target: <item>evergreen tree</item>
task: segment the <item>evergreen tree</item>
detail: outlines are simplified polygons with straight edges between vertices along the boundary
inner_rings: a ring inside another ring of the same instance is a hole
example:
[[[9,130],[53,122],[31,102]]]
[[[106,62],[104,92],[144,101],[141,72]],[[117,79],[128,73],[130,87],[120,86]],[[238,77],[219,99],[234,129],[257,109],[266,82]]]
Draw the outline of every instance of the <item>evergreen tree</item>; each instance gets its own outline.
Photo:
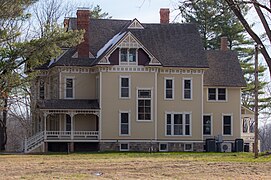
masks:
[[[254,62],[253,58],[254,52],[254,48],[253,41],[247,38],[247,33],[238,19],[228,6],[228,4],[223,0],[219,0],[215,1],[211,0],[185,0],[179,4],[179,8],[184,22],[194,23],[198,25],[200,34],[201,35],[205,50],[206,49],[219,49],[221,37],[226,36],[229,42],[227,47],[232,50],[237,50],[240,61],[241,66],[243,70],[244,76],[247,83],[247,87],[243,89],[242,94],[242,104],[252,110],[253,110],[254,106]],[[264,94],[264,88],[267,83],[263,81],[264,71],[267,69],[263,66],[260,66],[259,69],[260,82],[259,87],[259,94]],[[266,108],[269,104],[270,98],[260,98],[260,108],[262,109]],[[242,12],[246,15],[249,9],[244,3],[242,6]]]

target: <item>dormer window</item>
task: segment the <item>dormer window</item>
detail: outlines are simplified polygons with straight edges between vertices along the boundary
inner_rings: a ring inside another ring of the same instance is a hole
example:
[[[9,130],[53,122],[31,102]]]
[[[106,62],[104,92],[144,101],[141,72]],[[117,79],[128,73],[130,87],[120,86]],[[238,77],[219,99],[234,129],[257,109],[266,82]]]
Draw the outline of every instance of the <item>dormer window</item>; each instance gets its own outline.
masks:
[[[121,48],[120,51],[120,65],[136,65],[137,63],[137,49],[133,48]]]

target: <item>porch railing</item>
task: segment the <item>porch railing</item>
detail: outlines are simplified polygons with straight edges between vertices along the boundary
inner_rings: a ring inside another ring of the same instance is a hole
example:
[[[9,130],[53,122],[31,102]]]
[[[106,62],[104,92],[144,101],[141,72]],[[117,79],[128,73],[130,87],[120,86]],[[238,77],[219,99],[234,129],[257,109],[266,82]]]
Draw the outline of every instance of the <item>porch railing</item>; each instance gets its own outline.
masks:
[[[94,139],[98,139],[99,133],[98,131],[45,131],[45,139],[50,140],[72,140],[70,139],[79,140]]]

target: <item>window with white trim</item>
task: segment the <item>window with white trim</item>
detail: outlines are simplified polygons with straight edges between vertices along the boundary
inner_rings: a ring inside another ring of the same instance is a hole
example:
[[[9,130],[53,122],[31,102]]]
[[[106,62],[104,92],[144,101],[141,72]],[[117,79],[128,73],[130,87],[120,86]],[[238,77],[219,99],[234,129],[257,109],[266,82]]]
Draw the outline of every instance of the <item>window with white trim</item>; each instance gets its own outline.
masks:
[[[121,143],[120,146],[120,151],[129,151],[129,143]]]
[[[151,107],[152,103],[151,90],[145,89],[140,89],[139,91],[138,89],[137,100],[137,120],[142,121],[150,121],[152,118],[151,112],[152,113]]]
[[[121,76],[120,79],[120,98],[130,98],[130,77],[125,76]]]
[[[40,99],[44,99],[45,97],[45,83],[43,79],[41,79],[39,83],[39,97]]]
[[[227,99],[227,93],[226,88],[208,88],[208,100],[211,101],[226,101]]]
[[[192,79],[183,79],[183,99],[187,100],[191,100],[192,98]]]
[[[129,135],[130,133],[130,117],[129,112],[120,112],[120,130],[119,134],[122,135]]]
[[[165,87],[164,98],[167,100],[173,100],[174,98],[174,79],[172,78],[165,78],[164,84],[165,82]]]
[[[65,81],[65,98],[72,98],[70,99],[74,98],[74,79],[72,78],[66,78]]]
[[[189,113],[167,113],[166,116],[166,135],[171,136],[177,135],[186,136],[191,135],[191,114]]]
[[[164,152],[168,151],[168,144],[166,143],[160,143],[159,146],[159,151]]]
[[[193,144],[191,143],[188,143],[184,144],[184,151],[193,151]]]
[[[232,135],[232,116],[230,115],[223,115],[223,135]]]
[[[133,48],[121,48],[120,51],[120,65],[136,65],[137,63],[137,49]]]
[[[211,115],[204,115],[203,118],[203,135],[211,135],[212,133],[212,122]]]

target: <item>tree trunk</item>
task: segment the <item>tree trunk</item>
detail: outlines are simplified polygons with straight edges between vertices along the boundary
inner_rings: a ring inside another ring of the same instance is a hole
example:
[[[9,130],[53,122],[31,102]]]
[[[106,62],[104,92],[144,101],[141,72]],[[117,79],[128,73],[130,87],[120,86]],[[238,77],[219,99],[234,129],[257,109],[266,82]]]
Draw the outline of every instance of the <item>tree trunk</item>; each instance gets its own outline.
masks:
[[[0,124],[0,151],[5,151],[5,146],[7,142],[7,134],[6,129],[7,115],[7,111],[8,101],[6,96],[4,100],[3,113],[3,118]]]

